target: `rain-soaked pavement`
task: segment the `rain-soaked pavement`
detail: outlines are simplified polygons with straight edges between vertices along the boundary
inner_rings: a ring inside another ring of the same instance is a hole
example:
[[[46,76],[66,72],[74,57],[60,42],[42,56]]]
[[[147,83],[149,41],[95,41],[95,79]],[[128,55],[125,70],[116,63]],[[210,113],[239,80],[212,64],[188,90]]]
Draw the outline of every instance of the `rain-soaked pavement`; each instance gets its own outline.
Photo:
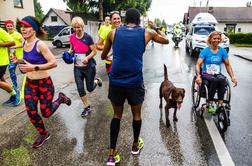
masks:
[[[126,103],[121,125],[120,132],[117,144],[117,148],[122,160],[119,165],[126,166],[136,166],[140,165],[147,166],[155,165],[162,166],[172,165],[176,166],[181,165],[220,165],[217,155],[203,119],[197,118],[191,113],[191,95],[190,93],[191,81],[194,71],[195,60],[185,54],[183,42],[180,48],[174,49],[172,41],[169,46],[162,46],[158,44],[148,46],[144,58],[144,74],[146,94],[142,110],[142,125],[141,136],[144,140],[145,145],[139,156],[132,156],[130,153],[133,139],[132,122],[132,115],[129,107]],[[46,120],[46,125],[51,134],[51,138],[41,147],[35,150],[31,148],[36,132],[34,128],[28,120],[26,113],[22,113],[0,126],[0,165],[17,165],[40,165],[44,166],[53,165],[76,165],[91,166],[104,165],[107,158],[109,143],[109,128],[111,119],[113,115],[112,107],[107,97],[108,91],[108,79],[105,73],[104,65],[97,56],[98,68],[98,74],[103,80],[103,86],[96,89],[93,93],[89,94],[92,112],[86,119],[79,117],[83,107],[76,90],[75,83],[66,84],[61,90],[72,98],[72,106],[62,105],[54,116]],[[232,110],[238,110],[246,114],[238,117],[238,112],[231,114],[232,124],[224,136],[228,148],[234,161],[238,165],[251,165],[251,151],[247,148],[251,147],[251,139],[247,139],[251,134],[251,128],[246,132],[236,129],[239,128],[248,128],[249,118],[245,118],[248,123],[241,123],[243,117],[252,115],[248,111],[251,106],[240,99],[238,94],[233,93],[232,96],[232,101],[242,103],[246,109],[241,109],[239,104],[232,105]],[[170,113],[171,127],[167,128],[165,124],[164,111],[159,109],[159,101],[158,92],[160,84],[163,79],[163,64],[167,65],[169,78],[175,85],[186,89],[186,95],[182,108],[178,112],[178,123],[172,123],[172,118]],[[245,81],[246,75],[242,72],[250,70],[244,68],[237,71],[238,67],[236,63],[233,67],[238,79],[242,81],[239,86],[245,86],[252,91],[251,83]],[[234,154],[234,152],[243,153],[242,149],[246,150],[247,156]],[[239,59],[232,57],[231,62]],[[241,61],[240,64],[246,64],[246,61]],[[65,76],[71,80],[73,76]],[[246,138],[240,138],[239,134]],[[238,87],[242,92],[245,90]],[[60,61],[59,66],[64,62]],[[249,75],[251,75],[251,66]],[[249,93],[244,96],[248,97]]]

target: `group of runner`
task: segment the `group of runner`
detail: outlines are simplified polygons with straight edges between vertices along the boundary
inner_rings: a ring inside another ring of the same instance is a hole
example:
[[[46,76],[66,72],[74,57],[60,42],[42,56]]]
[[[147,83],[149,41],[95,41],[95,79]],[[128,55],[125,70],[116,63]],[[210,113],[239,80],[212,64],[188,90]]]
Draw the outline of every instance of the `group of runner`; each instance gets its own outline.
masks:
[[[143,146],[143,140],[140,136],[141,124],[142,124],[141,115],[141,109],[145,93],[142,69],[143,67],[143,56],[147,43],[152,40],[162,44],[168,44],[169,41],[165,34],[161,31],[150,21],[150,27],[155,31],[142,28],[140,25],[140,14],[138,10],[133,8],[126,11],[125,21],[126,25],[121,25],[121,18],[119,12],[111,12],[110,19],[106,17],[104,26],[103,24],[99,31],[99,41],[95,44],[91,36],[84,31],[84,23],[81,17],[74,17],[71,24],[75,32],[70,37],[70,48],[67,53],[71,54],[74,53],[74,76],[78,92],[84,106],[81,116],[87,116],[90,111],[90,106],[85,89],[91,93],[97,86],[102,86],[102,80],[96,77],[96,64],[94,57],[98,50],[102,50],[101,58],[105,60],[107,73],[109,77],[109,92],[108,96],[113,107],[114,113],[110,126],[110,148],[107,161],[107,165],[114,165],[120,161],[120,157],[116,149],[117,138],[120,130],[120,123],[123,112],[123,106],[126,99],[131,107],[133,118],[132,122],[134,137],[131,153],[134,155],[139,154]],[[19,34],[15,45],[14,40],[1,27],[0,31],[0,65],[1,76],[0,87],[8,92],[11,96],[8,102],[14,105],[20,104],[19,90],[18,85],[14,83],[16,79],[12,77],[13,84],[13,88],[4,78],[5,71],[10,62],[10,73],[17,65],[22,72],[25,73],[27,78],[25,82],[24,95],[24,99],[27,113],[31,122],[39,132],[38,136],[32,146],[34,148],[40,147],[50,136],[44,125],[42,117],[38,114],[38,102],[40,102],[40,108],[42,116],[46,118],[50,117],[58,108],[63,103],[67,105],[71,105],[71,99],[67,97],[64,93],[60,92],[57,99],[53,101],[54,93],[54,85],[50,76],[48,70],[56,67],[57,65],[55,58],[45,43],[37,38],[46,34],[41,25],[33,16],[28,16],[17,22],[21,27],[22,38]],[[17,49],[22,49],[23,55],[17,55]],[[9,62],[9,53],[15,52],[11,57]],[[8,23],[14,26],[13,21]],[[86,83],[84,88],[84,79]],[[11,50],[15,47],[15,51]],[[8,24],[6,22],[6,29]]]

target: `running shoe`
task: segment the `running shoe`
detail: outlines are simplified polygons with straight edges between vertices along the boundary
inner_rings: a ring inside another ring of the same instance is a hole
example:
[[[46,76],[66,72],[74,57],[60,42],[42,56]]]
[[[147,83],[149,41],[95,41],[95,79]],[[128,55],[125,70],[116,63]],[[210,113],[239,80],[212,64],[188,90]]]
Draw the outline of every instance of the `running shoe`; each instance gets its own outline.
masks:
[[[18,92],[15,96],[15,99],[12,103],[13,106],[17,106],[21,103],[20,94],[19,96],[20,92],[18,95]]]
[[[215,108],[213,107],[215,106],[209,105],[208,108],[208,113],[213,114],[217,113],[216,112]]]
[[[69,106],[71,105],[71,99],[64,94],[65,93],[59,92],[59,97],[62,101],[62,103],[64,103]]]
[[[100,87],[102,87],[102,80],[100,78],[96,78],[97,81],[97,85]]]
[[[88,115],[90,111],[90,106],[89,106],[85,108],[84,108],[83,112],[81,114],[82,117],[86,117]]]
[[[107,166],[115,166],[116,162],[114,156],[113,155],[109,155],[108,159],[107,160]]]
[[[114,156],[115,164],[119,163],[120,161],[120,156],[116,151],[116,154]]]
[[[133,144],[131,154],[135,155],[139,154],[144,145],[143,139],[140,137],[139,137],[137,146],[134,146]]]
[[[44,142],[50,138],[50,135],[48,131],[46,134],[39,134],[32,146],[34,148],[38,148],[43,145]]]
[[[5,101],[2,105],[4,106],[8,106],[13,104],[15,106],[19,105],[20,101],[20,98],[17,97],[17,95],[12,95],[14,96],[10,96],[9,100]]]
[[[115,166],[114,165],[120,162],[120,157],[118,153],[116,152],[117,153],[113,156],[114,155],[109,155],[108,159],[107,160],[107,165],[111,166]]]

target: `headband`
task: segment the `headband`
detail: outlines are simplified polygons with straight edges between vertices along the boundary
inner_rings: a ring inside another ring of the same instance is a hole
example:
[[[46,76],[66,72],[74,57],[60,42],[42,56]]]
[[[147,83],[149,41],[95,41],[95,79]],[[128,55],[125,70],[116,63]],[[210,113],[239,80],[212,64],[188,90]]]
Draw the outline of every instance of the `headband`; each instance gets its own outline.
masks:
[[[37,24],[33,19],[28,16],[27,16],[25,17],[20,21],[19,20],[19,24],[24,24],[24,25],[33,27],[33,28],[37,33],[39,29]]]
[[[7,20],[4,22],[5,26],[9,24],[15,25],[13,24],[15,23],[11,20]]]

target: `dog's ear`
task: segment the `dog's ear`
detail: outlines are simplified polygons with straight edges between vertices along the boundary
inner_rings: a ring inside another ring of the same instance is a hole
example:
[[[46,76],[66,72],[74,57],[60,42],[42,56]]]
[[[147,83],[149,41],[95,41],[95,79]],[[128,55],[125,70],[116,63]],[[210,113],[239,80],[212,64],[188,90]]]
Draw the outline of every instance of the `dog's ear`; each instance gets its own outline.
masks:
[[[186,89],[182,88],[183,93],[185,96],[185,90]]]

